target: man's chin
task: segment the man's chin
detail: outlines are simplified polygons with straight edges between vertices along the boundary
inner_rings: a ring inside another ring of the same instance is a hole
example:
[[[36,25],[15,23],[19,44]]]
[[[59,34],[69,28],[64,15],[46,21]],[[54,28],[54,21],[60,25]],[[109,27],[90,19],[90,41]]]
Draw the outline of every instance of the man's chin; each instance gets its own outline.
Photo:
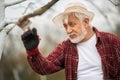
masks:
[[[69,38],[69,40],[73,43],[80,43],[85,37],[85,35],[81,36],[78,37],[73,39]]]
[[[79,43],[81,40],[77,38],[75,39],[70,39],[69,37],[69,40],[73,43]]]

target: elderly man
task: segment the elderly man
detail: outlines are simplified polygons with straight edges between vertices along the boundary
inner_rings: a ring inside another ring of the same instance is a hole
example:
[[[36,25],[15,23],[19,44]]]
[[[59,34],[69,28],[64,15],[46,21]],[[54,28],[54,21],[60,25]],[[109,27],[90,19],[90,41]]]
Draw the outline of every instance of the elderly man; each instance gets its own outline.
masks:
[[[86,7],[83,4],[79,3],[71,3],[65,8],[64,12],[59,14],[53,18],[54,23],[65,28],[65,30],[68,36],[68,39],[59,44],[58,45],[49,55],[48,57],[43,57],[41,53],[39,52],[38,47],[39,42],[39,37],[37,36],[37,32],[35,28],[34,28],[31,30],[26,31],[22,36],[22,40],[26,49],[28,56],[27,58],[30,65],[34,71],[42,75],[46,75],[49,74],[65,69],[66,80],[120,80],[120,38],[110,33],[102,32],[98,31],[96,28],[91,26],[91,22],[94,16],[94,14],[92,12],[88,11]]]

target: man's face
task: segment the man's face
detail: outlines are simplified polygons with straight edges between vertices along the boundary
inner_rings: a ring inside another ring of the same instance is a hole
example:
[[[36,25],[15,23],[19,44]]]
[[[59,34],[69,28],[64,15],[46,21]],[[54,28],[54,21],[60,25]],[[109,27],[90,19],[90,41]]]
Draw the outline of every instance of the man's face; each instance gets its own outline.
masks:
[[[85,22],[80,22],[80,20],[76,17],[72,15],[69,15],[68,18],[68,22],[67,23],[63,22],[65,23],[63,24],[65,29],[68,36],[71,41],[71,42],[76,43],[78,43],[84,39],[87,33],[87,32],[84,26],[85,26],[84,23]]]

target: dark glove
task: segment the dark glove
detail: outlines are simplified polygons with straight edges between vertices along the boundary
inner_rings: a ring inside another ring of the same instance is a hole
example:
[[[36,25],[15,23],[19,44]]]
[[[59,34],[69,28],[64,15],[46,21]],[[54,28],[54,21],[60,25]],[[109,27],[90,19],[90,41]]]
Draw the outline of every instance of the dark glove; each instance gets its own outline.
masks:
[[[36,48],[38,46],[39,42],[39,38],[38,37],[36,28],[31,29],[33,30],[29,30],[24,33],[21,37],[24,45],[27,50],[32,50]]]

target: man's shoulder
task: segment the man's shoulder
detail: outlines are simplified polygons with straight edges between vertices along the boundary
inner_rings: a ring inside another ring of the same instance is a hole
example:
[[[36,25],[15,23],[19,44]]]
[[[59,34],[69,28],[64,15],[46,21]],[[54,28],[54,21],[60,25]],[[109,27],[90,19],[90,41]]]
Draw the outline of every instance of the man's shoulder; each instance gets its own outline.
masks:
[[[120,37],[117,35],[113,33],[107,32],[100,32],[100,37],[102,41],[115,43],[119,43],[120,41]]]
[[[120,38],[117,34],[108,32],[100,32],[101,37],[108,37],[112,38],[110,37],[115,38],[119,38],[120,40]]]
[[[120,37],[118,37],[118,35],[114,33],[110,32],[106,32],[97,30],[96,26],[95,28],[94,26],[93,29],[95,32],[97,36],[97,37],[106,38],[111,38],[111,37],[115,38],[120,38]]]

